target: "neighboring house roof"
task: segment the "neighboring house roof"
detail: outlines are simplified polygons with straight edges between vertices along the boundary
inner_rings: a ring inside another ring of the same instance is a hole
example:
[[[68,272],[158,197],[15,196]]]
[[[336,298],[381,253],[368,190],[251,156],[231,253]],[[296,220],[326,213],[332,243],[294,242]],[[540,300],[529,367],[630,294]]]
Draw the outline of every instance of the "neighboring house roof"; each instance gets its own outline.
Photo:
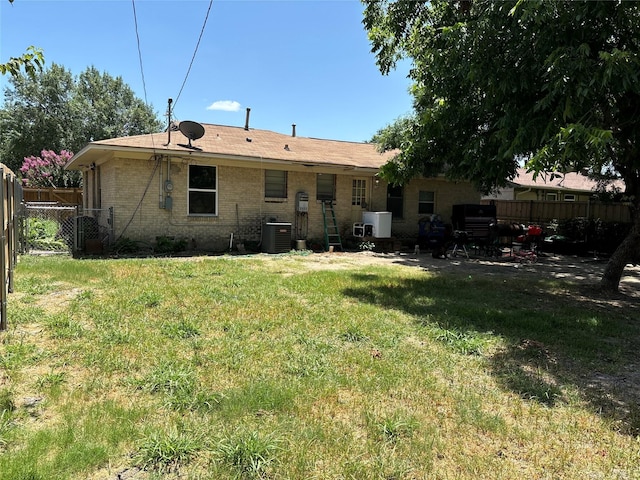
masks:
[[[545,189],[561,190],[585,192],[592,192],[596,190],[597,182],[585,175],[575,172],[571,172],[563,174],[559,173],[541,173],[534,181],[534,176],[533,172],[527,172],[525,168],[518,169],[516,178],[510,181],[510,185],[514,187]],[[615,188],[624,191],[624,182],[621,180],[616,180],[606,189],[609,190]]]
[[[124,151],[163,154],[186,154],[209,157],[213,156],[244,160],[307,164],[368,169],[378,169],[388,160],[394,156],[394,152],[378,153],[375,144],[319,139],[282,134],[270,131],[212,124],[202,124],[205,130],[204,136],[190,143],[198,149],[188,149],[189,140],[179,131],[170,131],[171,142],[168,146],[169,132],[125,137],[90,142],[67,163],[66,169],[79,169],[103,158],[105,151]]]

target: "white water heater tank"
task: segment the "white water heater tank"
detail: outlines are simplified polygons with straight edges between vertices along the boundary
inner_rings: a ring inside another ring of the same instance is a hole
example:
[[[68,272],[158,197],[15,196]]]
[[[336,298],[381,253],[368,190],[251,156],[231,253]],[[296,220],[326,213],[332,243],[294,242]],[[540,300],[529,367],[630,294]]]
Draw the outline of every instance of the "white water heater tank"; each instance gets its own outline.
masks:
[[[376,238],[390,238],[391,236],[392,212],[363,212],[363,218],[362,223],[372,225],[372,236]]]

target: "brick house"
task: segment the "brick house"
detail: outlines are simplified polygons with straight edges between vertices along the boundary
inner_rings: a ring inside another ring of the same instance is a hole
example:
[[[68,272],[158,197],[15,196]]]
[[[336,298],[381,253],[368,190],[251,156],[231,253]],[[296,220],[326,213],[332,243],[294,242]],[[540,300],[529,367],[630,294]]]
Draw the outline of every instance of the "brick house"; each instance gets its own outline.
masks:
[[[598,185],[596,181],[583,174],[576,172],[540,174],[535,180],[533,172],[529,172],[524,168],[518,168],[516,177],[507,184],[509,185],[496,194],[484,197],[485,199],[516,200],[583,202],[589,201],[596,193]],[[606,187],[608,191],[625,191],[624,184],[621,180],[616,180]]]
[[[445,222],[449,221],[455,203],[479,203],[480,195],[468,182],[447,182],[444,178],[417,179],[402,187],[393,187],[377,177],[379,169],[393,154],[380,154],[373,144],[317,139],[296,136],[294,124],[290,135],[248,128],[248,112],[245,128],[208,124],[194,124],[204,130],[201,137],[190,140],[179,130],[90,142],[70,160],[65,168],[83,171],[83,209],[113,209],[113,237],[155,243],[160,236],[186,240],[189,246],[200,250],[223,251],[229,248],[230,240],[259,243],[264,223],[290,223],[292,240],[304,239],[308,242],[321,243],[324,236],[323,200],[331,199],[341,234],[347,239],[352,233],[353,224],[362,221],[363,212],[392,211],[392,236],[409,241],[417,236],[419,220],[433,213],[440,214]],[[297,207],[306,196],[308,208],[305,213]],[[195,122],[181,122],[181,127]]]

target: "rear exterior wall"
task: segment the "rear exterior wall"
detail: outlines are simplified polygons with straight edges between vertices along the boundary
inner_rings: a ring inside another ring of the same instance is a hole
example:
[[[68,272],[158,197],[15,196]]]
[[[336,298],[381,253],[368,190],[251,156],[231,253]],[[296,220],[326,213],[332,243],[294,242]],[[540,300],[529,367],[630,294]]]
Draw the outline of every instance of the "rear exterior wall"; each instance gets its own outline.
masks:
[[[387,184],[381,181],[377,186],[373,171],[355,175],[349,171],[301,167],[297,170],[287,170],[287,198],[274,200],[264,199],[264,166],[240,167],[224,160],[214,163],[186,158],[172,158],[170,173],[166,157],[157,164],[151,160],[138,160],[115,158],[102,165],[99,171],[99,181],[88,183],[87,187],[100,184],[100,203],[103,209],[113,206],[115,238],[124,238],[154,244],[160,236],[185,241],[188,249],[224,252],[229,249],[232,233],[234,242],[259,244],[263,224],[270,221],[292,223],[292,240],[306,239],[308,243],[323,244],[324,226],[321,202],[316,200],[316,180],[318,173],[336,173],[336,198],[334,207],[341,234],[347,237],[352,231],[353,222],[358,219],[358,207],[352,207],[352,183],[354,178],[365,179],[367,186],[367,211],[387,211]],[[446,223],[450,220],[452,205],[459,203],[479,203],[480,194],[467,183],[454,183],[439,179],[418,179],[403,188],[403,218],[393,218],[391,235],[403,237],[417,236],[419,219],[425,216],[418,213],[419,191],[424,190],[435,192],[435,208]],[[188,172],[190,164],[217,166],[218,188],[218,214],[214,216],[191,216],[187,214]],[[306,214],[296,213],[296,193],[302,191],[309,195],[309,208]],[[168,195],[164,188],[164,183],[170,177],[174,188]],[[268,165],[268,169],[281,169],[285,166]],[[85,198],[92,198],[93,193],[85,190]],[[170,196],[170,209],[166,202]]]
[[[469,182],[455,182],[440,178],[421,178],[413,180],[403,188],[403,212],[401,218],[393,218],[392,223],[392,233],[399,238],[410,240],[417,236],[419,231],[419,222],[426,218],[430,218],[432,214],[420,213],[419,208],[420,191],[433,192],[434,198],[433,213],[440,216],[442,221],[447,224],[451,223],[453,205],[460,204],[480,204],[481,193]],[[386,186],[382,190],[386,195]],[[378,210],[378,204],[372,205]]]

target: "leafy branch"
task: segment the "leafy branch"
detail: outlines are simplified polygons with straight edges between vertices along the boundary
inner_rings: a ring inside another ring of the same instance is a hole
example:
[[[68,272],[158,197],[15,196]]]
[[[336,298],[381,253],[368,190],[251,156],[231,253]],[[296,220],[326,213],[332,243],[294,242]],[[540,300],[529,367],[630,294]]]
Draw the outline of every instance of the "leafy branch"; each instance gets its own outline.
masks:
[[[41,72],[44,64],[44,57],[43,50],[34,46],[27,47],[27,52],[19,57],[11,57],[8,62],[0,64],[0,73],[4,75],[8,73],[17,78],[22,68],[31,79],[35,79],[36,73]]]

